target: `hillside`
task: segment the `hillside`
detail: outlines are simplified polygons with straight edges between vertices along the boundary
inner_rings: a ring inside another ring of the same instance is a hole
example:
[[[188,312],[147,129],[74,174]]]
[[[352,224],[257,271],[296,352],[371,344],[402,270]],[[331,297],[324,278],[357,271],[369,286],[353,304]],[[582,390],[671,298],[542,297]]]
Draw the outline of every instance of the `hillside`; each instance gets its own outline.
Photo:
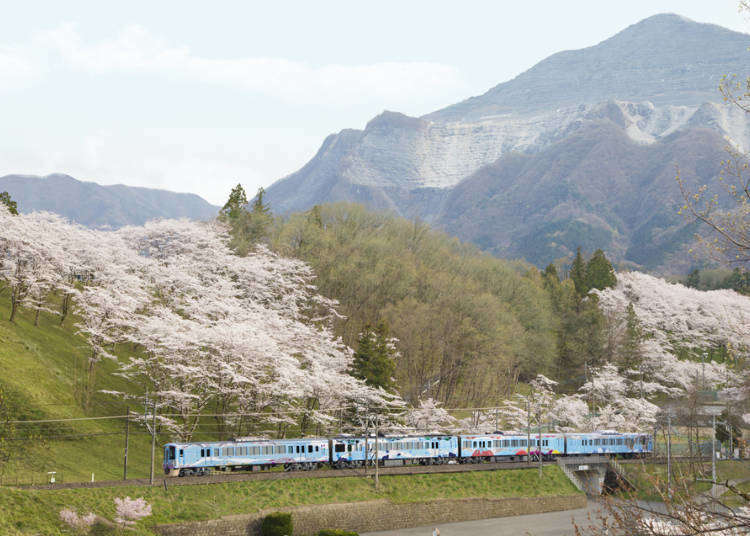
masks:
[[[679,164],[680,177],[693,189],[712,180],[719,172],[720,163],[725,156],[723,140],[710,129],[693,129],[677,132],[650,145],[639,144],[631,139],[609,118],[576,129],[563,140],[532,155],[512,154],[482,168],[460,183],[448,193],[436,223],[464,240],[471,241],[499,257],[522,257],[538,266],[557,258],[572,256],[579,245],[589,252],[601,247],[614,258],[626,260],[636,266],[664,267],[676,273],[687,271],[694,260],[681,251],[681,247],[694,231],[678,213],[681,197],[675,178],[675,166]]]
[[[740,151],[750,148],[750,119],[740,110],[722,103],[717,88],[724,73],[745,73],[750,36],[673,15],[657,15],[631,26],[599,44],[584,49],[554,54],[511,81],[500,84],[482,95],[418,118],[387,110],[370,121],[363,130],[347,129],[327,137],[316,154],[303,168],[268,187],[268,199],[276,213],[287,214],[327,202],[356,202],[426,221],[496,254],[520,256],[540,267],[571,250],[585,235],[588,249],[602,248],[618,262],[667,273],[676,253],[684,248],[693,233],[675,213],[679,198],[674,183],[675,164],[704,181],[714,179],[728,139]],[[631,202],[648,204],[656,220],[644,225],[622,225],[619,197],[586,193],[579,203],[575,196],[592,188],[604,191],[613,186]],[[524,160],[523,177],[495,177],[491,200],[483,189],[488,176]],[[637,165],[638,169],[615,170],[613,164],[637,163],[645,152],[650,165]],[[596,152],[581,137],[592,139],[606,127],[607,131]],[[556,178],[552,201],[547,197],[551,172]],[[562,244],[549,245],[549,236],[563,234]],[[687,152],[702,143],[708,146],[697,155]],[[613,161],[605,149],[609,144],[615,153]],[[562,194],[560,183],[574,194]],[[537,246],[534,237],[540,237],[545,245]],[[683,151],[674,151],[681,138]],[[596,206],[588,202],[598,196]]]
[[[91,182],[83,182],[62,174],[53,174],[42,177],[26,175],[7,175],[0,178],[0,191],[7,191],[18,204],[19,210],[26,213],[36,211],[47,211],[62,215],[71,221],[93,228],[117,228],[129,225],[140,225],[152,219],[167,218],[186,218],[200,220],[213,219],[220,208],[213,206],[197,195],[121,185],[104,186]]]
[[[94,394],[90,412],[83,411],[80,398],[80,379],[84,372],[87,347],[84,339],[75,333],[74,318],[67,319],[64,326],[60,326],[58,317],[42,312],[38,327],[33,326],[34,314],[23,309],[13,324],[7,321],[9,313],[7,295],[1,295],[0,304],[0,367],[3,371],[0,386],[8,402],[7,418],[14,420],[78,419],[84,417],[125,414],[126,404],[100,392]],[[8,465],[1,468],[0,480],[4,483],[47,482],[47,471],[57,471],[57,481],[88,481],[93,473],[96,481],[123,478],[124,420],[107,420],[58,422],[40,425],[18,425],[11,443],[14,447]],[[130,438],[129,477],[148,477],[150,438],[143,429],[133,425]],[[117,369],[114,362],[104,361],[99,373],[99,386],[103,389],[124,389],[128,384],[112,373]],[[132,411],[142,412],[143,408],[131,406]]]

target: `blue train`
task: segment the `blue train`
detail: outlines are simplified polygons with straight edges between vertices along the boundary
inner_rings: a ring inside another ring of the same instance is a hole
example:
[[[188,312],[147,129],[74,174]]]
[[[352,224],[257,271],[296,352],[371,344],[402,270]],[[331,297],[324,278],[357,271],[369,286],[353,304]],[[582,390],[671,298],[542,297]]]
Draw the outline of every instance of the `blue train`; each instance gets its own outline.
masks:
[[[202,475],[214,470],[232,471],[262,470],[281,466],[287,471],[316,469],[326,466],[336,469],[359,467],[375,463],[376,453],[380,465],[467,463],[522,460],[529,456],[553,459],[560,456],[583,455],[610,455],[624,457],[639,457],[653,452],[652,436],[646,434],[604,431],[593,433],[549,434],[535,435],[495,433],[491,434],[459,435],[371,436],[339,436],[331,438],[300,438],[271,440],[247,438],[218,442],[169,443],[164,446],[164,473],[173,476]]]

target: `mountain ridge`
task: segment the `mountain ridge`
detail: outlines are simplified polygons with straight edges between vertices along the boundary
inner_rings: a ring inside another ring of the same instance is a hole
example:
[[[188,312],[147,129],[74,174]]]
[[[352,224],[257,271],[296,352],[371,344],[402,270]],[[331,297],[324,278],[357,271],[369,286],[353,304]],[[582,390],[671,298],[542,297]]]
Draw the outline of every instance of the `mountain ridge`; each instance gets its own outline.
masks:
[[[517,153],[545,160],[554,145],[604,120],[632,141],[627,150],[635,154],[642,145],[668,152],[670,135],[708,129],[713,132],[704,158],[718,161],[689,164],[713,170],[722,158],[715,148],[729,144],[742,151],[750,150],[750,118],[739,109],[723,103],[717,88],[722,75],[747,70],[750,35],[670,14],[659,14],[643,20],[590,47],[553,54],[511,80],[495,86],[482,94],[417,118],[388,110],[371,119],[363,130],[347,129],[328,136],[315,156],[299,170],[276,181],[266,190],[273,210],[283,214],[305,210],[319,203],[339,201],[360,202],[374,209],[389,210],[404,217],[421,219],[492,251],[533,258],[538,265],[554,259],[537,257],[528,239],[554,224],[553,216],[537,213],[541,202],[530,203],[528,220],[538,222],[538,233],[510,229],[510,240],[520,246],[512,248],[482,240],[483,235],[499,237],[502,233],[485,233],[491,222],[480,220],[492,211],[477,211],[476,235],[464,233],[467,227],[453,228],[456,222],[453,190],[465,190],[467,181],[482,169]],[[618,262],[630,263],[646,269],[659,269],[675,254],[672,246],[637,259],[649,258],[646,265],[627,256],[647,244],[632,244],[633,239],[647,240],[648,233],[617,237],[625,247],[602,235],[591,247],[602,247]],[[653,209],[670,213],[666,220],[680,238],[680,248],[687,240],[686,222],[671,217],[675,200],[674,177],[658,176],[665,183],[658,191],[660,206]],[[606,168],[608,162],[603,154],[598,162],[574,153],[580,145],[567,144],[569,153],[557,155],[563,160],[583,159],[589,166]],[[590,210],[583,219],[597,220],[615,212],[616,199],[607,210]],[[522,204],[520,192],[511,200]],[[541,169],[535,180],[544,180]],[[649,181],[658,177],[653,169]]]
[[[196,194],[171,192],[166,190],[122,185],[102,185],[89,181],[81,181],[63,173],[55,173],[44,176],[13,174],[0,177],[0,191],[7,191],[18,204],[20,212],[43,210],[57,213],[76,223],[91,227],[120,227],[128,225],[140,225],[151,219],[170,218],[209,219],[216,215],[219,208],[212,205]]]

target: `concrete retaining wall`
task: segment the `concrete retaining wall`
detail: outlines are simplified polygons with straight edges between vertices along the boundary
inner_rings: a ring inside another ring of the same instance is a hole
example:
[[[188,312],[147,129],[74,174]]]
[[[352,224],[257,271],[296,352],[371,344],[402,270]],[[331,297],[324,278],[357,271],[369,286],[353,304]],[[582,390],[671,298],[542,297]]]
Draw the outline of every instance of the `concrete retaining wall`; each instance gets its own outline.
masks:
[[[395,504],[385,500],[338,504],[325,504],[283,509],[292,513],[294,525],[294,536],[310,536],[325,528],[337,528],[364,532],[380,530],[389,530],[435,524],[565,510],[586,507],[586,498],[583,494],[559,497],[517,498],[494,499],[490,498],[442,499],[419,503]],[[210,521],[155,526],[154,531],[164,536],[250,536],[258,534],[261,520],[270,510],[253,514],[232,516]]]

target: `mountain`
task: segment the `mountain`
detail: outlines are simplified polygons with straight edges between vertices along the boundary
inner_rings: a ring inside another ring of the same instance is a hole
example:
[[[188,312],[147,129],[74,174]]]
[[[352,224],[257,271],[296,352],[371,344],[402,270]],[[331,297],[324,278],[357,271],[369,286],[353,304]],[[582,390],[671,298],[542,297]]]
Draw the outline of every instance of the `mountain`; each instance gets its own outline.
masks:
[[[206,220],[215,217],[220,208],[210,204],[198,195],[186,193],[178,193],[162,190],[118,185],[104,186],[91,182],[83,182],[62,174],[52,174],[42,177],[27,175],[7,175],[0,178],[0,191],[7,191],[18,204],[20,212],[29,212],[41,210],[57,213],[73,221],[89,227],[107,227],[116,228],[128,225],[140,225],[152,219],[165,218],[183,218]]]
[[[347,129],[326,138],[317,154],[302,169],[277,181],[268,190],[268,199],[275,211],[285,213],[307,209],[316,204],[331,201],[358,201],[373,208],[389,210],[406,217],[423,219],[497,254],[521,256],[542,265],[580,245],[603,248],[617,260],[653,269],[674,261],[674,255],[692,235],[684,222],[674,214],[679,195],[674,178],[675,164],[684,167],[689,180],[710,180],[715,176],[727,138],[740,150],[750,149],[750,119],[740,110],[722,103],[717,87],[723,74],[748,72],[750,36],[669,13],[646,18],[593,47],[554,54],[515,78],[478,96],[415,119],[389,110],[372,119],[363,130]],[[620,219],[623,195],[637,205],[642,201],[665,220],[652,223],[661,240],[648,244],[654,235],[641,225],[630,225]],[[600,195],[592,205],[590,188],[608,188],[615,182],[620,195]],[[567,238],[550,246],[534,242],[559,231]],[[685,151],[699,150],[700,158],[675,150],[679,141]],[[612,162],[633,162],[632,168],[614,168]],[[617,150],[618,158],[610,160],[605,149]],[[589,235],[594,221],[604,230]],[[650,166],[637,159],[647,154]],[[551,201],[549,187],[559,193]],[[563,206],[548,206],[557,199]]]

